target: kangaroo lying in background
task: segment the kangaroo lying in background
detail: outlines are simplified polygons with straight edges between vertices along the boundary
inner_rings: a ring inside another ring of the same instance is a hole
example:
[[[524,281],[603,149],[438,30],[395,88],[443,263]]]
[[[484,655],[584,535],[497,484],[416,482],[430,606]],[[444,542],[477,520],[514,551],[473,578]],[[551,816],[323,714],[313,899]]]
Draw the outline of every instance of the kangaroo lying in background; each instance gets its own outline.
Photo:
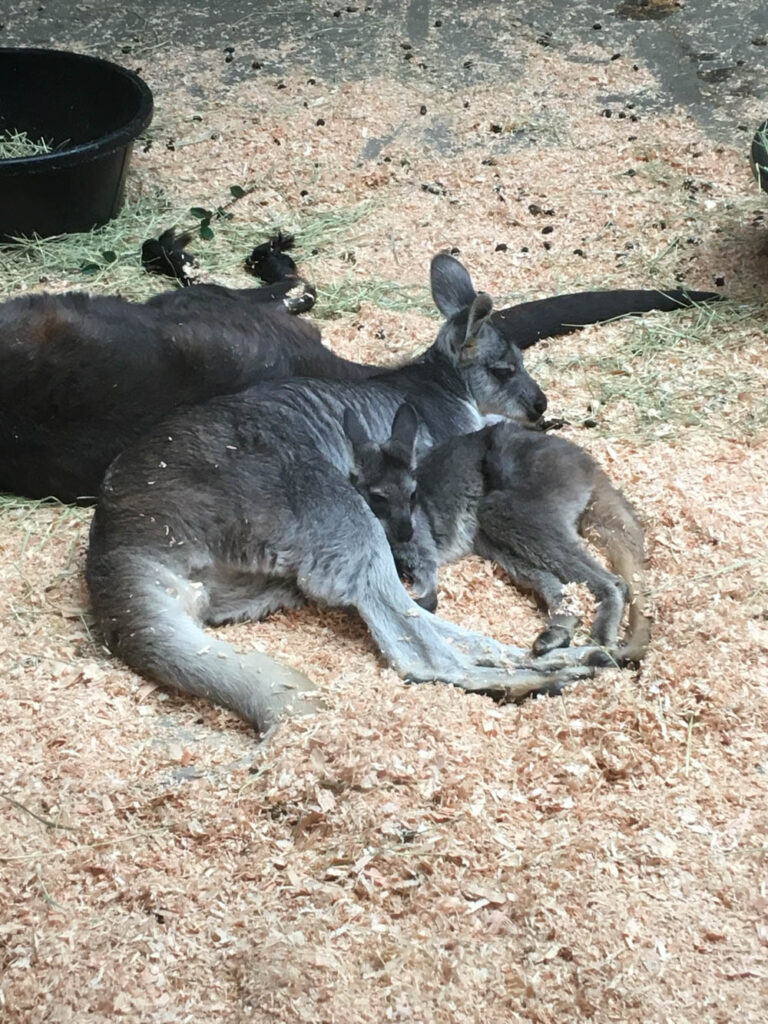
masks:
[[[536,421],[546,408],[546,397],[525,371],[520,351],[494,328],[490,296],[476,293],[465,267],[448,255],[437,255],[431,265],[433,298],[446,319],[431,347],[407,365],[358,381],[292,380],[259,384],[237,395],[219,397],[175,414],[121,454],[107,473],[91,528],[86,574],[96,618],[108,645],[134,670],[180,691],[207,698],[233,710],[264,732],[284,713],[312,710],[318,700],[310,682],[298,672],[260,653],[243,654],[204,633],[203,625],[262,618],[275,609],[294,606],[306,599],[357,610],[385,658],[403,677],[413,681],[440,681],[507,700],[593,674],[606,655],[599,648],[585,647],[552,652],[538,659],[433,617],[411,600],[398,577],[384,530],[348,477],[353,464],[341,422],[345,408],[353,408],[379,444],[389,436],[395,411],[406,401],[413,406],[421,423],[414,444],[418,451],[481,427],[483,412]]]
[[[200,403],[215,395],[242,391],[256,381],[298,375],[360,378],[371,370],[339,358],[321,344],[319,331],[307,320],[289,314],[282,304],[283,283],[269,287],[239,290],[204,284],[157,295],[145,303],[79,293],[26,295],[0,305],[0,488],[35,498],[53,496],[68,502],[96,496],[107,467],[116,455],[178,406]]]
[[[618,662],[639,661],[645,654],[650,638],[651,621],[646,614],[643,591],[644,543],[642,530],[632,506],[585,450],[562,438],[533,432],[512,422],[501,422],[438,446],[417,462],[416,441],[419,423],[415,410],[406,403],[397,410],[389,437],[383,445],[372,441],[353,409],[345,410],[344,425],[354,458],[351,480],[385,528],[399,571],[412,580],[417,603],[432,612],[437,608],[437,567],[473,553],[502,565],[517,585],[534,593],[548,613],[548,625],[532,646],[536,655],[570,644],[579,618],[562,610],[565,583],[586,583],[599,603],[591,630],[593,641],[609,649]],[[616,575],[609,572],[587,552],[580,538],[587,538],[605,553]],[[618,645],[618,630],[628,601],[628,629],[622,645]]]
[[[321,344],[319,331],[309,321],[288,314],[286,306],[298,279],[293,276],[265,287],[237,290],[206,283],[163,293],[143,303],[81,293],[26,295],[0,305],[0,489],[36,498],[55,497],[63,501],[93,500],[111,459],[176,408],[205,401],[216,395],[238,393],[259,381],[298,376],[360,381],[378,369],[339,358]],[[555,297],[498,311],[495,323],[504,338],[524,348],[538,340],[617,315],[653,309],[671,309],[718,297],[709,293],[621,291]]]

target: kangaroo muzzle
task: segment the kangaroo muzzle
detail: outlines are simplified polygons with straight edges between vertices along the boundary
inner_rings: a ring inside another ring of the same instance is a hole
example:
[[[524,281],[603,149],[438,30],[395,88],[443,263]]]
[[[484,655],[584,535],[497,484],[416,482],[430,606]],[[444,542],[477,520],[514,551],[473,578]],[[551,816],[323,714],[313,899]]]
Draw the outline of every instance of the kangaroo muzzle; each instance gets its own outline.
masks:
[[[410,541],[413,537],[413,524],[410,517],[404,517],[394,521],[389,524],[389,531],[393,542],[398,543],[404,543]]]

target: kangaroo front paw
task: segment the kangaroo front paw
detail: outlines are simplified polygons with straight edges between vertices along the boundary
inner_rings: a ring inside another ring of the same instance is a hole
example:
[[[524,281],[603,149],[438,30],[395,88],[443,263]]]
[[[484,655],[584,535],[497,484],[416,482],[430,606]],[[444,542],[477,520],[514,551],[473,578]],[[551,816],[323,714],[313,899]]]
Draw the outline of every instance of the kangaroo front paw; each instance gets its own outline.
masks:
[[[414,596],[414,600],[419,606],[432,613],[436,611],[438,604],[438,600],[436,591],[430,591],[420,596]]]
[[[532,646],[532,651],[534,655],[539,656],[547,653],[555,649],[567,647],[571,644],[572,638],[572,631],[563,626],[553,626],[549,627],[540,633],[535,640]]]

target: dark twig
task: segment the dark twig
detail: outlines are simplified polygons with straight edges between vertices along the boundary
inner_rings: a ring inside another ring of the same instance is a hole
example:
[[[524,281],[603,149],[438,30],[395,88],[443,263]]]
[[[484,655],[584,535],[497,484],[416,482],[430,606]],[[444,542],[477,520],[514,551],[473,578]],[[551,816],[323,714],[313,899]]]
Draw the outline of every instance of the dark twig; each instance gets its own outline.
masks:
[[[44,817],[9,795],[7,792],[0,792],[0,796],[13,806],[25,812],[43,824],[50,828],[72,831],[78,831],[75,827],[65,825]]]

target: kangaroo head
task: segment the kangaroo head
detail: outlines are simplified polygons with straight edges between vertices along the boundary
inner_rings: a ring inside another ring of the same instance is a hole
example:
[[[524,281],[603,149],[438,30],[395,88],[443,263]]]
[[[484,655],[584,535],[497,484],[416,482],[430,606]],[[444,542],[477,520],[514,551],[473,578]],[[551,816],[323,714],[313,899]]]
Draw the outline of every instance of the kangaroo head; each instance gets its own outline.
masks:
[[[382,446],[372,441],[356,413],[351,408],[344,411],[344,429],[352,451],[353,463],[350,480],[366,501],[373,513],[382,523],[390,543],[405,543],[413,537],[413,513],[416,502],[416,462],[415,453],[418,418],[412,406],[404,402],[395,413],[390,438]]]
[[[480,411],[485,414],[498,414],[514,420],[537,421],[548,405],[543,391],[525,370],[521,351],[498,331],[492,321],[493,304],[489,294],[476,292],[468,272],[458,260],[445,253],[439,253],[431,262],[431,286],[434,301],[446,320],[439,332],[435,344],[436,348],[451,359],[460,373]]]

